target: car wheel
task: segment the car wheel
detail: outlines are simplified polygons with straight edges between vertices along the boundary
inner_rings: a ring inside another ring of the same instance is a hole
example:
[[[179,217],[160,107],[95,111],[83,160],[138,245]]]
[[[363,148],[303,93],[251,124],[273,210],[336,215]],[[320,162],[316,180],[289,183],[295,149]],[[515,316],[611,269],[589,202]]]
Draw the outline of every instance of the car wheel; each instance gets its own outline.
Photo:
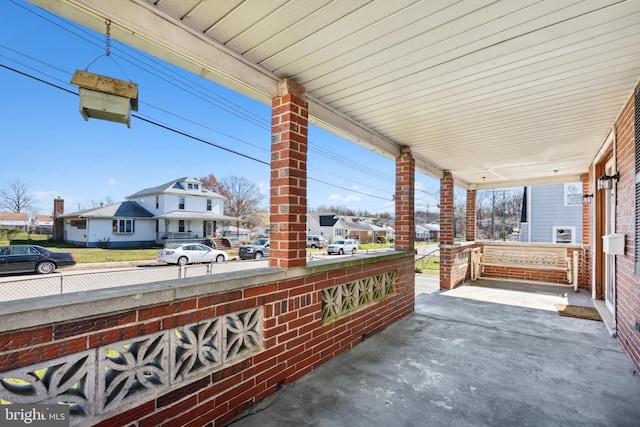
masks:
[[[36,272],[40,274],[47,274],[52,273],[55,269],[56,268],[55,264],[49,261],[43,261],[36,266]]]
[[[177,262],[178,265],[183,266],[188,264],[188,258],[183,256],[179,258]]]
[[[355,255],[357,251],[356,247],[355,249],[354,247],[352,250],[352,255]]]
[[[339,249],[338,253],[339,255],[343,255],[344,253],[343,249],[341,249],[343,248]]]
[[[256,252],[254,255],[254,259],[259,260],[263,258],[263,256],[262,252]]]
[[[217,256],[215,261],[219,263],[224,262],[224,257],[223,255],[219,255]]]

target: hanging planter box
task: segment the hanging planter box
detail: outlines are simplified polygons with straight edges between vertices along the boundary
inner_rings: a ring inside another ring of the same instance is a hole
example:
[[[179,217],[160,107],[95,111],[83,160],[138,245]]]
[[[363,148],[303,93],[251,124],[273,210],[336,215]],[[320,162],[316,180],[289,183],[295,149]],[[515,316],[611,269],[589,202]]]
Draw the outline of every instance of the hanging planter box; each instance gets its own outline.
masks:
[[[130,114],[131,110],[138,111],[138,85],[134,83],[96,74],[91,73],[84,71],[76,70],[70,82],[79,87],[80,103],[80,112],[85,120],[92,118],[120,123],[123,123],[130,127]]]

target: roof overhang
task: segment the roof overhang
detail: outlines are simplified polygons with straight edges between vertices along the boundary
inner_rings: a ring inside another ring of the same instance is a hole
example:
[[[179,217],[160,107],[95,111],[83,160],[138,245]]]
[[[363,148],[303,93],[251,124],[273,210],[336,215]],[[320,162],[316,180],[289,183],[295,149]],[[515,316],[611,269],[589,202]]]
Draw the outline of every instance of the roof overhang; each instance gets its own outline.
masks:
[[[613,127],[640,76],[640,2],[612,0],[593,2],[540,2],[527,0],[429,1],[402,0],[391,2],[276,1],[270,2],[185,0],[178,2],[134,0],[28,0],[102,33],[105,19],[111,20],[111,37],[267,104],[277,95],[277,84],[281,78],[292,78],[305,87],[309,104],[310,122],[384,156],[396,158],[404,145],[410,148],[416,160],[416,170],[438,179],[450,170],[458,187],[480,189],[577,181],[584,174]]]

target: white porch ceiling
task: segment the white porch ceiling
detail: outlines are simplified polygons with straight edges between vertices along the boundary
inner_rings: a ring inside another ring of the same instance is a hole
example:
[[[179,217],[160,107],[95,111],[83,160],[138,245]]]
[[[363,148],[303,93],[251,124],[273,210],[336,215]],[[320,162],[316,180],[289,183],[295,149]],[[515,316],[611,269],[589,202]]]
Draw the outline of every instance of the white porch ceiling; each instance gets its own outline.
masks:
[[[277,80],[290,77],[304,86],[309,97],[311,122],[377,152],[395,158],[401,146],[410,146],[419,171],[439,179],[445,169],[451,171],[460,187],[485,188],[577,180],[588,168],[632,93],[640,75],[640,0],[421,0],[224,0],[28,0],[100,32],[104,30],[104,19],[112,20],[111,35],[117,39],[266,103],[277,95]]]

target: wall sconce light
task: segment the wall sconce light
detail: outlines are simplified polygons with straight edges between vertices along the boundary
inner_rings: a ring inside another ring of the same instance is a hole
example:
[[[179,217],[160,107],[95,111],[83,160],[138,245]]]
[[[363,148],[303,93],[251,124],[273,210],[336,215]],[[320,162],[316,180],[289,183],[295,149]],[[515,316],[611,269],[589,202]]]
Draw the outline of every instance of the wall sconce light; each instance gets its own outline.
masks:
[[[582,199],[583,197],[583,204],[591,204],[592,200],[593,200],[594,194],[583,194]]]
[[[613,181],[618,182],[619,180],[619,173],[618,171],[613,175],[606,175],[606,174],[598,178],[598,189],[603,190],[611,190],[613,187]]]

